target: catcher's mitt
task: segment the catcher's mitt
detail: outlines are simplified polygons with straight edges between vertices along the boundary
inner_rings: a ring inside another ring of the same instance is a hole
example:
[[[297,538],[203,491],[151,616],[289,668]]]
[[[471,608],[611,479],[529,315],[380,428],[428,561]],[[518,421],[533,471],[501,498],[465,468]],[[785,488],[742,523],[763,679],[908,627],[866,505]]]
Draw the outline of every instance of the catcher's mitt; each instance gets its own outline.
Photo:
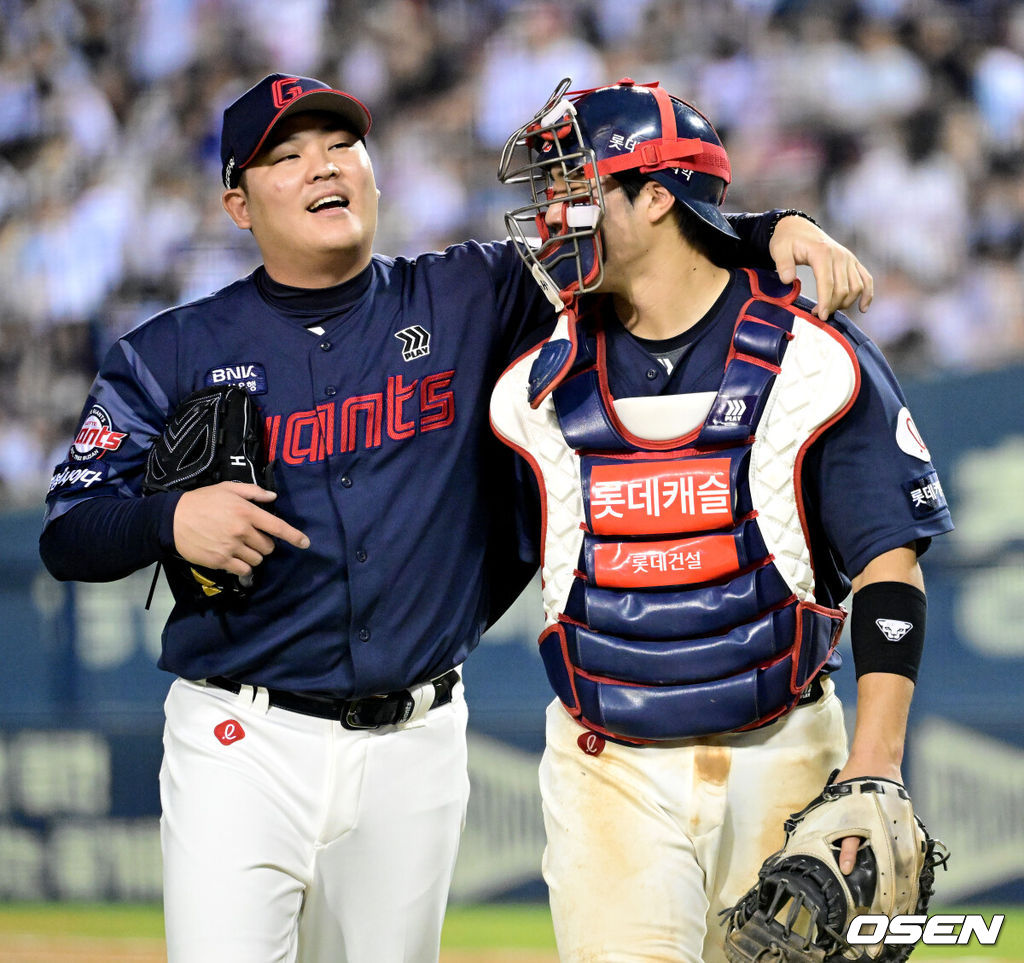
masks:
[[[259,415],[255,404],[244,388],[228,385],[203,389],[184,398],[149,452],[143,484],[144,494],[175,490],[189,490],[228,481],[251,483],[273,490],[270,468],[266,463]],[[244,599],[253,585],[253,576],[240,577],[228,572],[195,565],[178,556],[163,563],[175,594],[182,593],[196,601],[222,601]]]
[[[922,821],[915,816],[909,795],[901,784],[885,779],[857,778],[828,784],[817,798],[785,822],[786,839],[784,847],[767,859],[760,870],[757,884],[729,911],[725,950],[730,963],[816,963],[847,960],[875,960],[898,963],[908,957],[914,944],[851,946],[845,938],[851,919],[860,914],[884,915],[924,914],[933,891],[935,867],[949,859],[944,844],[930,837]],[[838,859],[842,839],[851,836],[863,838],[853,871],[847,876],[839,870]]]

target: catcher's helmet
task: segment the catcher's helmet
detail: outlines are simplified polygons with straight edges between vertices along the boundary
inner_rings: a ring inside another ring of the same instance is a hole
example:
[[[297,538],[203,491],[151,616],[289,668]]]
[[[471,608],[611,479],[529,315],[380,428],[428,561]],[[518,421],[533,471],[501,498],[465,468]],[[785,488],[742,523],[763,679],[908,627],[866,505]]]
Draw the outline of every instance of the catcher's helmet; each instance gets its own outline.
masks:
[[[611,86],[567,93],[569,78],[561,82],[539,113],[510,137],[503,150],[498,177],[504,184],[529,183],[534,203],[506,213],[506,225],[536,277],[556,306],[599,287],[603,274],[599,228],[604,207],[601,177],[634,170],[659,182],[713,231],[732,240],[738,238],[719,209],[731,178],[728,157],[711,123],[696,108],[668,94],[656,83],[639,85],[626,78]],[[555,202],[563,204],[560,230],[553,235],[544,220],[548,207]],[[522,228],[532,222],[540,233],[539,241],[528,237]],[[556,199],[551,190],[557,173],[565,180]]]

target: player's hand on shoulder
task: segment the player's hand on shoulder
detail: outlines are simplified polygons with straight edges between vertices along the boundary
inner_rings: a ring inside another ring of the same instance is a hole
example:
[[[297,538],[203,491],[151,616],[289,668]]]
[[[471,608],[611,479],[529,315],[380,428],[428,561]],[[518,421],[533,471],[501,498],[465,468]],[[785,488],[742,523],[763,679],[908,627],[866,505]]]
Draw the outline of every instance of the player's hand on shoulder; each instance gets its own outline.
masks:
[[[301,549],[309,548],[309,539],[305,534],[259,506],[276,500],[276,494],[253,484],[222,482],[217,484],[185,492],[177,503],[173,523],[175,546],[180,555],[194,564],[227,571],[239,576],[248,575],[275,547],[274,537]]]
[[[873,277],[854,254],[836,241],[810,220],[796,215],[780,218],[769,245],[769,251],[776,265],[776,269],[782,280],[789,283],[796,279],[796,265],[810,266],[814,276],[817,302],[816,315],[824,321],[837,310],[844,310],[859,302],[860,312],[867,311],[873,297]]]

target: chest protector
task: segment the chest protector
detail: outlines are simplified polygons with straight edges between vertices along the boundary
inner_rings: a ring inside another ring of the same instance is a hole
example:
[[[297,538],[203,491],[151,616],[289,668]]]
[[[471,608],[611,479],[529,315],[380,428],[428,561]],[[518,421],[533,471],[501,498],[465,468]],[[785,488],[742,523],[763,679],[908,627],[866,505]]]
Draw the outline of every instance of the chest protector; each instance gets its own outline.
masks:
[[[537,476],[544,516],[542,571],[546,627],[539,640],[548,679],[567,710],[584,726],[627,742],[646,743],[755,728],[791,710],[835,649],[846,612],[818,605],[801,489],[802,458],[815,439],[849,410],[859,386],[859,369],[850,347],[836,332],[793,304],[799,289],[782,285],[774,276],[748,270],[752,295],[737,320],[718,392],[616,400],[609,393],[603,332],[588,335],[565,315],[549,341],[510,366],[492,396],[491,421],[500,438],[527,458]]]

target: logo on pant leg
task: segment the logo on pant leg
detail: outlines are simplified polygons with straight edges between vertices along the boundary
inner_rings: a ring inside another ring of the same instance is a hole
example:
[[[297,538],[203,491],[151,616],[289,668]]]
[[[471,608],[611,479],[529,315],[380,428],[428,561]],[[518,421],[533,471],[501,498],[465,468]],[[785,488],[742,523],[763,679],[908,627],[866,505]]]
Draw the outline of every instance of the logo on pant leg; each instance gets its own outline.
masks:
[[[240,723],[233,719],[228,719],[216,726],[214,730],[214,734],[221,743],[226,746],[245,738],[245,732]]]
[[[596,756],[602,752],[606,743],[604,738],[598,734],[591,731],[588,731],[579,736],[577,743],[580,749],[586,754]]]

